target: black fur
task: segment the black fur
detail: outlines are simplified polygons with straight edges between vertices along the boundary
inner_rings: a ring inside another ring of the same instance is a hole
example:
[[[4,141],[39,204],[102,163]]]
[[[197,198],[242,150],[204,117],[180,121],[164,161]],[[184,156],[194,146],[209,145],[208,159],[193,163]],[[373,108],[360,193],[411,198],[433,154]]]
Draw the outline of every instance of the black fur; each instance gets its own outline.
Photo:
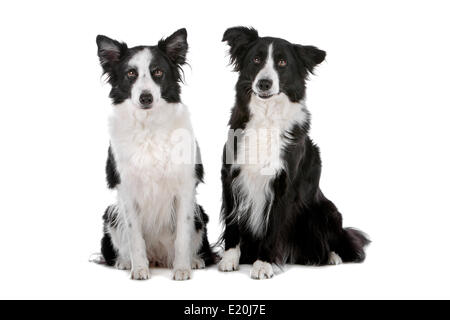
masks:
[[[117,170],[115,159],[110,146],[108,149],[108,155],[106,165],[106,176],[108,188],[113,189],[119,184],[120,184],[120,175]]]
[[[202,163],[201,162],[201,155],[199,147],[197,141],[196,143],[197,153],[198,159],[195,159],[199,162],[195,164],[195,171],[197,183],[197,185],[204,182],[204,168]]]
[[[321,171],[321,162],[319,148],[309,139],[309,112],[305,110],[307,121],[302,125],[296,125],[290,129],[288,146],[282,153],[282,160],[286,162],[285,170],[278,172],[271,184],[274,195],[272,206],[266,205],[270,208],[268,225],[263,236],[256,236],[242,223],[231,214],[236,205],[232,182],[240,174],[239,169],[232,171],[230,163],[226,158],[226,148],[231,148],[229,143],[225,145],[223,157],[222,178],[223,193],[222,216],[225,228],[222,238],[226,250],[241,245],[241,263],[254,263],[257,259],[268,262],[281,264],[286,263],[323,265],[328,263],[331,251],[336,252],[344,262],[361,262],[365,259],[364,247],[370,240],[359,230],[342,228],[342,217],[335,205],[324,196],[319,186]],[[231,129],[244,129],[251,116],[248,105],[251,97],[252,83],[262,66],[252,63],[255,56],[266,58],[268,45],[272,42],[275,59],[285,59],[288,65],[282,69],[277,66],[277,71],[280,81],[280,92],[286,94],[291,102],[298,102],[304,99],[308,74],[312,73],[316,65],[325,59],[326,53],[316,47],[292,44],[283,39],[264,37],[259,37],[256,30],[243,27],[229,28],[222,37],[230,46],[231,63],[240,74],[236,86],[236,100],[229,123]],[[233,149],[236,151],[237,139]]]
[[[215,252],[214,253],[208,240],[206,226],[209,221],[209,218],[205,212],[202,206],[197,205],[198,213],[195,217],[195,223],[196,231],[204,230],[202,242],[202,247],[198,253],[201,258],[205,260],[205,265],[208,266],[214,264],[217,260],[217,256]]]

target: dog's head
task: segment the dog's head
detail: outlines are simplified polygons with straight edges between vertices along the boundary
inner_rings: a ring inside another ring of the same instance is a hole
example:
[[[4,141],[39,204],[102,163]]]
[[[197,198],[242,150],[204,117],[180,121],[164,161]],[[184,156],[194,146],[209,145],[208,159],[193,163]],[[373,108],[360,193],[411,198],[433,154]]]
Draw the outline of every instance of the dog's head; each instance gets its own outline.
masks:
[[[186,55],[188,47],[187,40],[187,33],[185,29],[180,29],[167,38],[160,40],[156,46],[141,46],[130,48],[125,44],[101,35],[97,36],[98,55],[104,72],[107,76],[112,88],[110,94],[114,104],[119,104],[127,100],[139,109],[148,110],[163,100],[170,103],[180,102],[180,95],[181,67],[186,61]]]
[[[285,40],[271,37],[259,37],[258,33],[254,28],[238,27],[226,29],[222,41],[226,41],[230,47],[230,54],[231,62],[240,75],[237,87],[238,93],[249,97],[251,93],[262,99],[268,99],[281,93],[286,94],[292,102],[298,102],[304,97],[307,77],[308,73],[312,73],[316,65],[320,64],[325,58],[326,54],[325,52],[313,46],[305,46],[298,44],[293,44]]]

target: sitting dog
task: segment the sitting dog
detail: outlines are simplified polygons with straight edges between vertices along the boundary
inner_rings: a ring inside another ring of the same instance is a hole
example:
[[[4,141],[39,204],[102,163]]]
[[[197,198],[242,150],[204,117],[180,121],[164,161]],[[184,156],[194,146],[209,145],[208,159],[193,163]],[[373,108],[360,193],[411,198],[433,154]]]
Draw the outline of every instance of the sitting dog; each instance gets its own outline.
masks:
[[[111,87],[110,96],[114,108],[109,121],[110,143],[106,168],[108,187],[117,190],[117,203],[108,207],[104,215],[104,235],[101,249],[103,262],[119,269],[131,269],[131,279],[144,280],[150,277],[149,265],[173,268],[173,279],[178,280],[191,279],[191,270],[201,268],[213,262],[214,257],[208,242],[206,226],[208,217],[196,202],[195,190],[198,183],[202,181],[203,173],[199,150],[194,137],[188,110],[180,101],[181,66],[185,63],[188,46],[186,29],[181,29],[155,46],[140,46],[129,48],[124,44],[101,35],[97,36],[98,55],[101,65]]]
[[[316,47],[294,44],[282,39],[267,37],[260,37],[254,28],[234,27],[225,31],[223,39],[230,47],[230,59],[239,76],[236,86],[236,101],[229,121],[230,133],[224,148],[222,173],[223,199],[221,217],[226,227],[221,240],[225,243],[225,251],[219,266],[220,271],[233,271],[238,269],[239,263],[254,264],[250,276],[255,279],[267,279],[273,276],[273,264],[310,264],[314,265],[337,264],[343,262],[362,262],[365,257],[364,246],[370,242],[361,231],[342,227],[342,217],[333,203],[326,198],[319,187],[321,164],[319,149],[309,138],[310,115],[305,104],[305,83],[309,74],[325,59],[326,53]]]

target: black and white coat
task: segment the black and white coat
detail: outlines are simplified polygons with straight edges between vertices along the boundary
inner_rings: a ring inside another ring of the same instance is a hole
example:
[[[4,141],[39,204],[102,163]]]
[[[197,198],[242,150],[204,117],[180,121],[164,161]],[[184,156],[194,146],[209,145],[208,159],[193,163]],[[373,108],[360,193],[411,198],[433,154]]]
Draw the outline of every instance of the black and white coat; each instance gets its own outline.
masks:
[[[342,227],[342,218],[334,204],[325,197],[319,187],[321,164],[319,150],[309,137],[310,115],[305,104],[305,93],[307,76],[325,57],[325,52],[314,47],[292,44],[282,39],[259,36],[256,30],[243,27],[227,29],[222,40],[229,44],[231,60],[239,74],[236,90],[236,100],[229,123],[231,131],[224,148],[222,174],[223,196],[222,217],[225,227],[222,239],[225,245],[225,251],[219,266],[220,271],[233,271],[238,269],[240,263],[253,264],[251,277],[255,279],[271,278],[274,274],[273,264],[337,264],[343,262],[359,262],[364,260],[365,254],[363,248],[369,241],[364,234],[356,230]]]
[[[104,215],[104,236],[102,240],[102,259],[108,264],[120,269],[131,269],[131,279],[148,279],[150,275],[149,265],[173,268],[173,279],[184,280],[191,278],[191,269],[203,268],[212,261],[212,253],[207,239],[206,226],[208,218],[196,201],[196,187],[203,177],[203,170],[187,107],[180,100],[180,67],[184,64],[188,46],[186,29],[181,29],[155,46],[141,46],[132,48],[104,36],[97,36],[98,53],[101,64],[112,87],[110,95],[114,104],[109,121],[110,144],[107,163],[107,180],[110,188],[117,190],[117,203],[108,207]]]

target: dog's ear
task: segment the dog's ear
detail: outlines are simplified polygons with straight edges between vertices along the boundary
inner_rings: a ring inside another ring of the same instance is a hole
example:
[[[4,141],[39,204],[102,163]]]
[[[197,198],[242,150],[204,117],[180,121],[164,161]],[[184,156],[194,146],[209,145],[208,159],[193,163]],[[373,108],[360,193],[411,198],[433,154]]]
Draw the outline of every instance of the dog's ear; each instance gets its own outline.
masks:
[[[253,42],[259,38],[257,30],[253,28],[242,27],[236,27],[230,28],[226,30],[223,36],[222,41],[226,41],[230,48],[230,62],[234,65],[235,71],[241,71],[241,64],[243,57],[247,51],[249,44]]]
[[[127,50],[127,46],[125,43],[121,43],[117,41],[102,35],[98,35],[96,39],[98,50],[98,55],[101,64],[105,72],[110,72],[113,66],[121,60],[125,54]]]
[[[165,39],[161,39],[158,43],[158,48],[164,52],[173,63],[180,65],[186,64],[186,56],[188,49],[187,36],[187,32],[185,27],[174,32],[172,35]]]
[[[319,64],[323,62],[326,56],[326,52],[317,48],[318,47],[312,46],[308,46],[298,45],[298,44],[293,46],[298,56],[302,61],[307,69],[310,73],[313,73],[315,67]]]

